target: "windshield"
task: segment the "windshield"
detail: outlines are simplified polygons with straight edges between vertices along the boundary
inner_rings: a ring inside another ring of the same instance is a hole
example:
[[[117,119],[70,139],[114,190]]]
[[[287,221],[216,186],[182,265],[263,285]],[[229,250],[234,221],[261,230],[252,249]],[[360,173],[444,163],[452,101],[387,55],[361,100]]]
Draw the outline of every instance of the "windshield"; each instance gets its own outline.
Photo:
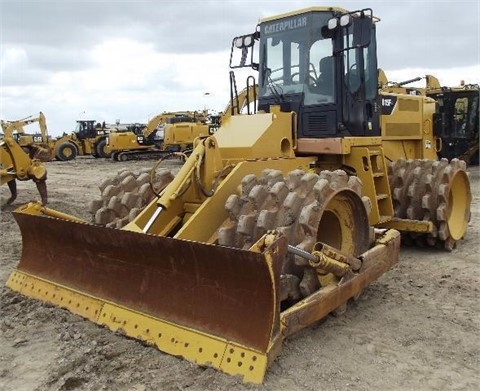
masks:
[[[266,23],[261,26],[261,51],[260,49],[262,67],[260,77],[260,96],[272,96],[294,93],[305,93],[305,105],[334,102],[334,79],[333,48],[331,39],[322,37],[321,31],[331,17],[331,13],[320,13],[316,12],[282,19]]]

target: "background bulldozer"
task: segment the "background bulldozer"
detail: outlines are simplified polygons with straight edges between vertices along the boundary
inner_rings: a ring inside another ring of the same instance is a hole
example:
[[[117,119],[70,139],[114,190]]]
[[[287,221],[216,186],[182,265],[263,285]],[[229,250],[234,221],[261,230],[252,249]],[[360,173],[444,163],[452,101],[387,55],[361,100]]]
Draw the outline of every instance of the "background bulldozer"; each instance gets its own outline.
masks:
[[[33,203],[18,209],[14,215],[21,229],[24,246],[20,263],[7,282],[9,287],[21,293],[65,308],[97,323],[147,342],[166,352],[259,383],[288,336],[335,311],[339,311],[398,261],[401,231],[409,234],[411,239],[451,250],[466,232],[471,196],[464,161],[435,161],[435,139],[432,126],[436,103],[430,98],[378,93],[375,25],[377,20],[370,9],[351,12],[338,8],[314,7],[261,20],[255,32],[233,38],[230,68],[251,67],[258,71],[258,112],[242,115],[235,109],[214,134],[196,140],[193,151],[180,170],[143,211],[121,229],[95,225]],[[236,99],[235,77],[231,74],[232,107]]]

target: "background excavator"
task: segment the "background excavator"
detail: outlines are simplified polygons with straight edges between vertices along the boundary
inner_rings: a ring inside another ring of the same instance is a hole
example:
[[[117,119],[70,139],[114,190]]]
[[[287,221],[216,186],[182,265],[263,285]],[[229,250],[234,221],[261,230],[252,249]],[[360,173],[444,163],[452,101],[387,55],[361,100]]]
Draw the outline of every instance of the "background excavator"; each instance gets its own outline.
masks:
[[[253,110],[257,100],[257,88],[246,88],[239,93],[235,92],[235,100],[231,100],[223,112],[218,115],[209,114],[206,109],[202,112],[194,111],[165,112],[152,118],[143,129],[139,127],[129,132],[113,133],[108,136],[106,152],[110,154],[114,160],[122,161],[134,159],[158,159],[169,155],[173,152],[189,153],[196,138],[212,135],[218,128],[222,120],[231,115],[234,111]]]
[[[428,97],[389,93],[379,95],[377,79],[376,22],[371,8],[350,12],[340,8],[314,7],[262,19],[254,33],[233,38],[229,67],[233,69],[251,67],[258,72],[258,111],[241,115],[235,108],[214,134],[195,140],[193,151],[177,174],[133,220],[120,229],[98,226],[31,202],[13,213],[20,228],[24,244],[21,259],[6,285],[20,293],[63,307],[92,321],[152,345],[165,352],[242,377],[245,381],[261,383],[268,367],[280,353],[283,339],[335,311],[342,312],[346,305],[399,260],[400,231],[425,244],[452,250],[466,232],[470,211],[471,194],[464,161],[436,160],[434,127],[435,101]],[[231,72],[232,106],[236,99],[235,77]],[[121,185],[128,191],[129,179]]]
[[[107,139],[107,143],[106,152],[110,154],[113,160],[119,161],[136,160],[157,159],[173,151],[182,151],[192,145],[194,139],[200,136],[208,135],[208,127],[203,126],[207,118],[206,113],[192,112],[165,112],[154,117],[142,128],[137,127],[136,129],[125,132],[110,134]],[[176,126],[166,128],[167,124],[179,124]],[[178,127],[178,131],[173,130]],[[187,131],[182,131],[184,127]]]

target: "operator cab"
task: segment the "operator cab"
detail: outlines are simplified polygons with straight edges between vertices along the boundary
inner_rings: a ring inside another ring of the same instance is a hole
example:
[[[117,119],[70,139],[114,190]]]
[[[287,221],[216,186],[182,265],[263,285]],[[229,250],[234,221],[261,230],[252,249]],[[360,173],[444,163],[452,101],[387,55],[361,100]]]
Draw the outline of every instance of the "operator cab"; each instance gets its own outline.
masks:
[[[262,20],[257,27],[256,33],[235,38],[232,43],[231,68],[250,66],[259,72],[259,84],[258,109],[269,112],[271,106],[276,105],[286,112],[293,111],[297,113],[298,138],[316,138],[358,136],[380,136],[379,116],[376,49],[375,26],[371,9],[350,12],[337,8],[313,7],[301,11]],[[254,62],[254,47],[258,42],[258,62]],[[236,48],[241,50],[238,63],[234,64]]]
[[[78,120],[77,123],[75,131],[79,139],[94,138],[95,138],[97,134],[97,130],[95,127],[95,120]]]
[[[434,123],[434,132],[442,137],[442,148],[438,152],[439,158],[446,158],[450,160],[463,154],[468,151],[471,146],[472,142],[478,141],[479,117],[479,108],[480,94],[478,85],[470,85],[463,88],[443,88],[441,92],[427,93],[427,96],[434,98],[437,103],[440,120]]]

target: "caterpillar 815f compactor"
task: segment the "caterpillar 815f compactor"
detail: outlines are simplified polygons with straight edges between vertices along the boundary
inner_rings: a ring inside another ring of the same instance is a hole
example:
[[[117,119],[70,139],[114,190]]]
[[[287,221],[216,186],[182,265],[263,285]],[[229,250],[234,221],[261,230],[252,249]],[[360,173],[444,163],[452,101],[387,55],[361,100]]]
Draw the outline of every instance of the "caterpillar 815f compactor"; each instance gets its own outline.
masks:
[[[422,220],[399,218],[393,201],[380,126],[381,105],[390,111],[389,137],[400,138],[404,121],[411,142],[403,144],[405,151],[416,143],[419,153],[432,147],[415,131],[427,132],[433,114],[426,112],[424,119],[403,117],[400,109],[419,109],[423,101],[403,103],[401,97],[382,105],[378,97],[375,22],[371,9],[351,12],[338,8],[314,7],[261,20],[255,33],[234,38],[230,63],[231,68],[251,66],[259,72],[258,112],[250,115],[230,115],[215,134],[196,141],[194,150],[176,176],[136,218],[121,229],[98,226],[33,203],[18,209],[14,215],[21,229],[24,244],[20,263],[7,282],[9,287],[25,295],[58,305],[108,328],[145,341],[163,351],[259,383],[263,381],[266,370],[280,352],[283,339],[335,311],[342,311],[346,304],[399,260],[400,232],[384,225],[413,231],[419,235],[431,235],[442,229],[442,235],[432,236],[440,243],[461,239],[467,226],[470,194],[468,177],[460,165],[425,163],[426,183],[416,169],[404,178],[410,161],[405,159],[403,169],[393,173],[394,193],[412,200],[412,206],[427,210]],[[418,204],[420,189],[425,194]],[[419,179],[409,183],[410,176]]]

